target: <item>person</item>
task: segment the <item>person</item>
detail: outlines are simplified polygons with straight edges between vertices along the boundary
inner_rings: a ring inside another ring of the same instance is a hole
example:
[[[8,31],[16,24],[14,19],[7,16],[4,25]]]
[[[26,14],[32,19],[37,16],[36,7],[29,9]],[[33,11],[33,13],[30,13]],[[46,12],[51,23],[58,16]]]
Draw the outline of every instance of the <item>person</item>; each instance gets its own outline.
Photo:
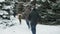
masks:
[[[20,22],[21,25],[22,14],[18,14],[18,18]]]
[[[23,3],[18,3],[16,8],[18,17],[20,23],[21,25],[22,14],[24,5],[23,7]]]
[[[29,17],[30,12],[31,14],[31,7],[32,6],[28,5],[24,8],[25,12],[24,10],[24,16],[26,20],[26,25],[27,23],[28,28],[30,28],[29,21],[28,17]]]
[[[30,14],[29,17],[30,22],[31,20],[30,26],[31,24],[31,30],[33,34],[36,34],[36,27],[38,20],[39,18],[40,20],[40,18],[39,14],[35,8],[34,8]]]

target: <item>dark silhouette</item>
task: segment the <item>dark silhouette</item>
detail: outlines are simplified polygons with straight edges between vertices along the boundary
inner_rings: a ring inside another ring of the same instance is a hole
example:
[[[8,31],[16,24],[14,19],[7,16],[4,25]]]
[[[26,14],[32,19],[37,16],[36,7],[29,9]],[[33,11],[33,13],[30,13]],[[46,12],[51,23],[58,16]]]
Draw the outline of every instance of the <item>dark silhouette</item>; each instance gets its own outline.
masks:
[[[17,13],[16,10],[13,10],[14,14],[13,13],[14,17],[18,14]]]
[[[21,18],[22,18],[20,14],[19,17],[20,18],[18,18],[20,22],[21,25]]]
[[[30,22],[31,20],[30,26],[31,24],[31,30],[33,34],[36,34],[36,27],[38,20],[39,19],[40,19],[39,13],[37,12],[35,8],[34,8],[30,14],[29,17]]]
[[[29,21],[28,17],[29,17],[30,12],[31,14],[31,6],[29,5],[24,8],[25,12],[24,10],[24,16],[26,20],[26,25],[27,23],[28,28],[30,28]]]
[[[56,3],[57,0],[48,0],[55,3]]]

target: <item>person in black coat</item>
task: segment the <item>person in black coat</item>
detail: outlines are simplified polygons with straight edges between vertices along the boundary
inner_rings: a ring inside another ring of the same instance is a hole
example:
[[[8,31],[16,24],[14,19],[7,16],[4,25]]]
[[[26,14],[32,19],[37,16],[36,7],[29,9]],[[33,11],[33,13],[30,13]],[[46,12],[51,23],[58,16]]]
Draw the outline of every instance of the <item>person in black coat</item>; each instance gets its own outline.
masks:
[[[29,17],[30,22],[31,20],[30,26],[31,24],[31,30],[33,34],[36,34],[36,29],[37,21],[40,17],[38,12],[37,12],[35,8],[34,8],[30,14]]]

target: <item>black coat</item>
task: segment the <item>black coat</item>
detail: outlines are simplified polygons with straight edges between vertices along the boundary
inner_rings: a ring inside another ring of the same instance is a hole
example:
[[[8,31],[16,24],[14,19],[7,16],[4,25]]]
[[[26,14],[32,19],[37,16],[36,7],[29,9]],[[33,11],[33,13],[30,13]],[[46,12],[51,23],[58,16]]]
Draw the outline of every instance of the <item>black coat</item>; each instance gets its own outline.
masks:
[[[29,16],[29,18],[32,24],[37,23],[37,20],[40,19],[40,16],[36,9],[33,9]]]

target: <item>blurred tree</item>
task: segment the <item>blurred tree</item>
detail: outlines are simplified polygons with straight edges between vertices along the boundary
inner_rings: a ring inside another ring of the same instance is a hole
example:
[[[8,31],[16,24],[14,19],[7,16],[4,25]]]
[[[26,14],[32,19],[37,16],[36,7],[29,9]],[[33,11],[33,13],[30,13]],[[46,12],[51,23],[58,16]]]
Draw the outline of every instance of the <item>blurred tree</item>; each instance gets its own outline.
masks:
[[[60,3],[57,3],[58,0],[48,0],[50,1],[46,0],[44,3],[42,0],[38,0],[37,3],[38,5],[39,3],[40,7],[38,7],[38,12],[39,12],[43,22],[45,23],[45,22],[49,24],[52,24],[50,23],[51,21],[53,25],[54,24],[58,22],[56,20],[60,19],[59,16],[60,18]],[[57,17],[56,18],[56,16],[57,16]],[[53,22],[54,22],[54,23],[53,24]]]
[[[18,0],[19,2],[23,1],[21,2],[29,2],[31,0]]]

